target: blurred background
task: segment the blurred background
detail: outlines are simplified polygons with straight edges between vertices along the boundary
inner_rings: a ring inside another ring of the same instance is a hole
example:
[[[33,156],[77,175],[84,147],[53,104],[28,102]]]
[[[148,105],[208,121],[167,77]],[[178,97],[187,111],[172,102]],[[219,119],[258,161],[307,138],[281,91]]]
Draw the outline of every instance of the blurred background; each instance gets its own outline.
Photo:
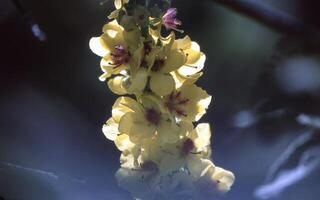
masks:
[[[91,37],[100,35],[102,25],[106,22],[108,14],[114,9],[111,1],[102,5],[99,0],[0,0],[0,38],[1,42],[0,67],[0,199],[11,200],[130,200],[130,195],[117,186],[114,174],[119,168],[119,153],[111,142],[104,137],[101,130],[102,124],[111,116],[111,108],[116,98],[98,78],[100,74],[99,58],[90,51],[88,44]],[[220,5],[211,0],[174,0],[172,6],[177,7],[186,34],[199,43],[207,58],[204,76],[198,81],[199,85],[207,90],[214,98],[209,110],[202,121],[211,123],[213,127],[213,159],[216,164],[234,172],[237,179],[231,191],[220,199],[229,200],[256,200],[265,199],[288,200],[317,200],[320,194],[320,52],[320,40],[316,37],[298,37],[277,32],[253,20]],[[307,24],[315,26],[320,25],[319,1],[305,0],[256,0],[255,2],[269,5],[276,9],[290,14]]]

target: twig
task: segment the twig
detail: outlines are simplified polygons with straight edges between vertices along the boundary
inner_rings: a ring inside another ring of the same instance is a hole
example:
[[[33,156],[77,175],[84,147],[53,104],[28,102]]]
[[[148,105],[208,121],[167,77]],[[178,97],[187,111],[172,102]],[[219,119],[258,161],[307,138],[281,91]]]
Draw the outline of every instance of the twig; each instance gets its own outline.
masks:
[[[289,34],[295,34],[297,35],[304,34],[302,35],[316,33],[320,35],[320,32],[318,28],[312,27],[307,25],[293,16],[285,12],[276,9],[266,4],[261,3],[255,0],[213,0],[213,1],[240,13],[253,19],[267,26],[272,29],[282,33]]]

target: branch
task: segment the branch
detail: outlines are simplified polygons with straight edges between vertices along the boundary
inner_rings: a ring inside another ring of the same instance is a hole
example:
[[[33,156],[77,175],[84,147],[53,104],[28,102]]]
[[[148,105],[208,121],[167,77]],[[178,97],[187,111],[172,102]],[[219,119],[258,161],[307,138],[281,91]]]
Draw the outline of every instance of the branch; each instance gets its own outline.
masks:
[[[261,23],[278,32],[287,34],[306,35],[318,33],[320,36],[320,32],[318,28],[312,27],[307,25],[293,16],[289,14],[279,10],[277,10],[270,6],[259,2],[255,0],[256,1],[250,0],[213,0],[213,1],[240,13],[253,19],[256,21]]]

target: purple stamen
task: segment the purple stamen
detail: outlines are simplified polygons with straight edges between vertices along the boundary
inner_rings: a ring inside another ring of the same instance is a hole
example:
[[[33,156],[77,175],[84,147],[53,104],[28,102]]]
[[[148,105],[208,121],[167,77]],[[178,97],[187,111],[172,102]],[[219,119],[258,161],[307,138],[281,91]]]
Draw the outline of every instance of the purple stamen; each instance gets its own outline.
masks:
[[[127,52],[123,45],[116,45],[115,48],[114,52],[112,53],[111,54],[112,63],[110,64],[114,65],[114,68],[116,68],[122,65],[122,64],[126,64],[128,63],[130,59],[130,55],[129,52]]]

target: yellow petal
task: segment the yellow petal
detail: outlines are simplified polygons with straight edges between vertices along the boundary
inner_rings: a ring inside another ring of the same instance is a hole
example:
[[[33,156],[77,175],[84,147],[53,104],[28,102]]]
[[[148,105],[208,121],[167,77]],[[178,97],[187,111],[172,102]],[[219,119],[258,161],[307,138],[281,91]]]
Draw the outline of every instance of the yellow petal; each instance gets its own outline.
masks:
[[[112,75],[108,74],[110,73],[103,73],[103,74],[99,76],[99,80],[103,82]]]
[[[122,153],[120,157],[121,168],[127,168],[131,170],[132,169],[136,168],[134,162],[134,158],[132,154],[124,154]]]
[[[157,132],[158,140],[159,144],[164,145],[162,144],[171,143],[176,143],[179,139],[180,138],[179,131],[178,127],[173,124],[169,119],[163,118],[157,128]]]
[[[176,89],[178,89],[183,85],[187,85],[194,84],[203,74],[204,73],[200,72],[190,76],[181,76],[176,70],[175,72],[171,72],[171,74],[173,77],[175,81],[176,85]]]
[[[101,57],[103,57],[109,53],[111,51],[109,51],[107,46],[105,44],[100,37],[94,37],[90,39],[89,46],[92,51],[92,52]]]
[[[142,103],[145,109],[146,108],[152,108],[159,112],[165,112],[165,108],[162,105],[162,99],[160,97],[150,94],[145,94],[140,98]]]
[[[229,171],[223,169],[219,167],[216,167],[213,175],[212,178],[214,180],[217,182],[217,189],[221,192],[225,192],[229,191],[235,180],[235,177],[233,173]]]
[[[137,94],[142,94],[146,86],[148,78],[148,73],[147,69],[143,68],[140,68],[134,77],[131,78],[131,83],[128,90],[129,90],[130,93]]]
[[[117,18],[120,12],[120,10],[118,9],[113,11],[109,14],[108,19],[113,19]]]
[[[184,52],[187,56],[187,63],[190,64],[196,63],[200,58],[201,54],[200,50],[200,46],[195,42],[192,42],[192,45],[190,49],[188,49],[184,50]]]
[[[122,65],[115,68],[114,65],[112,65],[111,55],[109,54],[108,54],[101,60],[100,65],[101,69],[104,73],[103,75],[99,77],[100,82],[101,81],[105,81],[108,77],[109,79],[113,74],[117,74],[126,69],[126,66]]]
[[[117,137],[118,133],[119,135],[118,127],[118,123],[115,122],[113,118],[109,118],[111,119],[107,120],[106,124],[104,124],[102,130],[104,134],[107,138],[108,139],[112,141],[114,141]]]
[[[115,0],[114,3],[114,4],[116,8],[116,9],[120,9],[123,5],[124,4],[128,3],[130,1],[128,0]]]
[[[194,140],[195,145],[198,150],[198,151],[202,151],[201,150],[209,145],[210,145],[211,133],[210,125],[207,123],[200,123],[202,124],[198,124],[195,130],[191,132],[191,133],[189,137]]]
[[[190,59],[195,59],[191,61],[196,61],[193,63],[189,62],[185,65],[178,69],[178,73],[183,76],[188,77],[186,76],[191,76],[199,72],[203,69],[206,58],[205,54],[201,53],[200,52],[199,59],[195,58],[196,56],[192,58],[190,56]],[[191,53],[190,55],[192,55]]]
[[[123,29],[118,23],[117,20],[114,20],[108,23],[103,26],[102,30],[104,33],[108,33],[114,36],[115,36],[116,33],[122,33]]]
[[[123,34],[123,28],[118,24],[116,20],[112,20],[114,21],[108,23],[104,25],[103,30],[104,33],[101,36],[102,41],[103,45],[107,47],[110,51],[114,51],[116,45],[121,45],[126,46],[124,41]]]
[[[183,120],[179,122],[178,125],[178,126],[180,130],[180,135],[185,136],[183,137],[188,137],[192,139],[194,138],[190,137],[190,133],[194,132],[194,128],[193,124],[189,121],[188,121]]]
[[[203,72],[198,72],[198,73],[188,76],[187,75],[187,79],[184,81],[184,85],[190,85],[195,83],[203,74]]]
[[[127,77],[123,76],[117,76],[113,78],[108,81],[108,86],[112,92],[116,94],[121,95],[127,94],[127,91],[125,86],[125,82],[127,79]]]
[[[189,36],[185,36],[184,38],[175,40],[174,45],[173,43],[173,48],[177,49],[181,49],[186,50],[191,48],[192,41],[191,40]]]
[[[119,122],[121,118],[125,113],[130,112],[137,112],[142,113],[142,107],[138,102],[133,99],[129,97],[119,97],[114,104],[112,108],[112,115],[113,119],[117,122]]]
[[[168,73],[174,71],[178,69],[185,64],[186,60],[185,54],[180,50],[174,49],[170,51],[167,58],[164,63],[164,65],[160,70],[161,72]]]
[[[132,148],[134,148],[135,144],[133,143],[129,140],[129,136],[125,134],[122,134],[117,137],[116,137],[114,141],[116,146],[120,151],[124,151],[127,150],[131,151]]]
[[[184,110],[187,114],[187,116],[186,117],[182,116],[184,118],[188,120],[194,121],[198,121],[205,113],[211,101],[211,96],[207,94],[207,92],[199,87],[195,86],[197,85],[191,84],[193,85],[188,85],[181,87],[180,91],[181,91],[183,97],[189,99],[188,103],[184,106]]]
[[[111,32],[114,33],[114,35],[108,34],[103,34],[101,37],[103,45],[112,52],[116,51],[115,50],[115,48],[118,44],[119,45],[125,46],[124,38],[123,40],[122,34],[118,33]],[[108,31],[110,32],[112,31]]]
[[[175,40],[175,33],[172,31],[167,37],[163,38],[161,36],[161,41],[164,49],[164,53],[167,54],[170,52],[170,49],[171,51]],[[176,48],[175,50],[177,50]]]
[[[129,135],[135,131],[136,130],[133,130],[134,125],[135,121],[135,119],[133,119],[137,116],[132,112],[128,112],[124,114],[120,120],[119,125],[119,131],[121,132]]]
[[[119,130],[121,133],[125,133],[129,135],[130,139],[133,143],[141,143],[142,139],[147,138],[151,138],[155,133],[155,127],[150,125],[144,120],[144,116],[136,113],[130,112],[124,115],[121,119],[119,123]]]
[[[199,157],[196,155],[189,155],[187,158],[187,166],[190,173],[194,178],[198,179],[206,173],[208,169],[214,167],[214,165],[211,161],[207,159],[203,159]]]
[[[170,94],[175,88],[175,82],[173,78],[170,74],[154,73],[151,74],[150,83],[150,89],[156,94],[160,96],[165,96]]]

